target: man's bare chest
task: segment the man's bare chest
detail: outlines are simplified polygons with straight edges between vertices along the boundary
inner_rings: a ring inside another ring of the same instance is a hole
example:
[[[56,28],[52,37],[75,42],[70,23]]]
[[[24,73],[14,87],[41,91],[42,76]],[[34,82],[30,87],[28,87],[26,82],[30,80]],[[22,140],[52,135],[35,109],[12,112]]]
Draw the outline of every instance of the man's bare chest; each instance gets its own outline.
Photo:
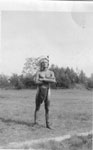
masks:
[[[39,73],[39,78],[50,78],[51,76],[51,72],[49,71],[43,71]]]

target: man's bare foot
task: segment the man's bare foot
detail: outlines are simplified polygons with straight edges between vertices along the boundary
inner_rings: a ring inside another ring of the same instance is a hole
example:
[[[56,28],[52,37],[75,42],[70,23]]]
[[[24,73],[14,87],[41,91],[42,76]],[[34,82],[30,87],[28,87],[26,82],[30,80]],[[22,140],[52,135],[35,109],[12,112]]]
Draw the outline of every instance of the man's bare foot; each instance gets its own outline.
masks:
[[[34,127],[34,125],[38,125],[37,121],[36,123],[35,121],[33,124]]]
[[[53,129],[48,125],[46,125],[46,128],[51,129]]]

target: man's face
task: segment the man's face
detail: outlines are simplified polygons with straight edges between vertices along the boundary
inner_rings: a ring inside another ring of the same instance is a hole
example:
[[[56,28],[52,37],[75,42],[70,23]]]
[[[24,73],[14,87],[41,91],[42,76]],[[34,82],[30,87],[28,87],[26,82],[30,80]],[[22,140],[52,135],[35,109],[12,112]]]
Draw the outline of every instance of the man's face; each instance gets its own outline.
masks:
[[[41,63],[41,68],[44,69],[48,68],[48,63],[49,62],[45,61]]]

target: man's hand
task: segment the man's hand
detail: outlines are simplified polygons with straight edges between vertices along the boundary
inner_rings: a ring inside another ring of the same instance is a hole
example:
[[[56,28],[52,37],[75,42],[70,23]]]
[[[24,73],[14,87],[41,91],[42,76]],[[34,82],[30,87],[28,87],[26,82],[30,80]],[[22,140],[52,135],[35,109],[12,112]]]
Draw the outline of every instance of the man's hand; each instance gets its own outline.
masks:
[[[41,81],[51,83],[56,83],[55,79],[53,78],[43,78],[38,80]]]

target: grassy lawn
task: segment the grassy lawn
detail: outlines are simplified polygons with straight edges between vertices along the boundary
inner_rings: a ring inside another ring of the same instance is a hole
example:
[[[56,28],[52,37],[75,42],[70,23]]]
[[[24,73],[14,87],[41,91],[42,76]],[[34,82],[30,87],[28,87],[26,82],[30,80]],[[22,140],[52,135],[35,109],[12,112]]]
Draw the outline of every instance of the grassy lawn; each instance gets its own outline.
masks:
[[[51,93],[50,117],[50,121],[52,129],[53,130],[46,129],[45,126],[45,118],[44,107],[42,103],[41,108],[39,112],[39,116],[38,121],[39,125],[33,126],[33,120],[35,105],[35,98],[36,90],[0,90],[0,145],[4,145],[9,143],[12,142],[18,142],[27,140],[43,138],[47,137],[51,137],[62,136],[69,133],[80,132],[84,132],[92,130],[92,91],[84,90],[85,89],[79,90],[74,89],[70,90],[52,90]]]

